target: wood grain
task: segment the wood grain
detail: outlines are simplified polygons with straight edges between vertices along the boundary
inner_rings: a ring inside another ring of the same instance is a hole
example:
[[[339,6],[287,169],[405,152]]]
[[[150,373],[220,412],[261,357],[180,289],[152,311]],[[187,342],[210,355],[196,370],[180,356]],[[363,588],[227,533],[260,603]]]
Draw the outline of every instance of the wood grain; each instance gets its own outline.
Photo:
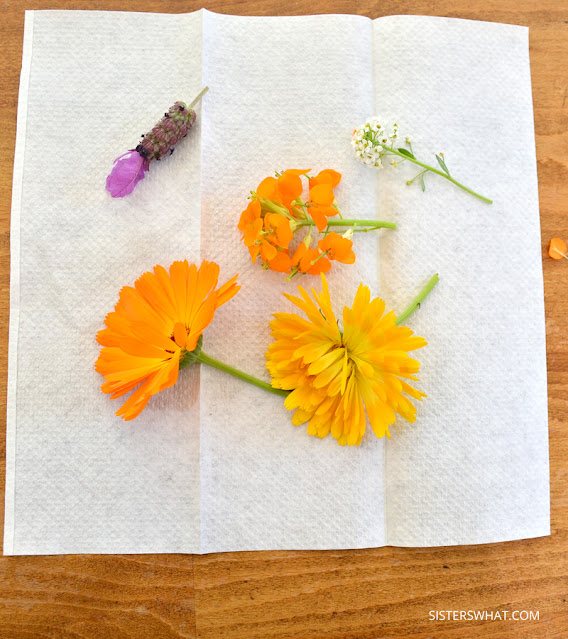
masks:
[[[552,533],[551,537],[489,545],[424,549],[389,548],[343,551],[226,553],[201,556],[179,555],[20,557],[0,557],[0,639],[172,639],[176,638],[225,639],[380,639],[410,637],[417,639],[568,638],[568,430],[565,416],[568,411],[567,263],[546,258],[547,243],[552,236],[568,237],[568,6],[565,0],[535,3],[530,0],[480,0],[469,2],[414,0],[395,2],[302,0],[292,3],[279,0],[213,0],[206,8],[222,13],[252,15],[282,15],[324,13],[356,13],[373,17],[396,14],[426,14],[529,25],[540,196],[548,351]],[[19,77],[21,61],[24,9],[97,9],[167,12],[179,13],[201,8],[197,1],[136,0],[131,2],[53,0],[49,2],[2,1],[0,74],[3,80],[0,101],[0,151],[3,163],[0,179],[0,366],[6,372],[9,300],[9,219]],[[539,621],[429,621],[430,610],[538,610]],[[0,377],[0,413],[5,422],[6,374]],[[0,463],[4,469],[5,441],[3,433]]]

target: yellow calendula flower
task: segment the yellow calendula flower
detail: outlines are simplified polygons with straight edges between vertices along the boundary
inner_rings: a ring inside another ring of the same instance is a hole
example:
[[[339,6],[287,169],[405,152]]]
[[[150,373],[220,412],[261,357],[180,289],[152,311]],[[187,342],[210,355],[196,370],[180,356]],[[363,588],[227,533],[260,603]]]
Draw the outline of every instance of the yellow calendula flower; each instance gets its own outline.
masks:
[[[323,438],[330,433],[342,445],[359,445],[365,432],[367,416],[377,437],[390,436],[389,429],[398,414],[410,422],[414,422],[417,410],[405,395],[420,400],[427,395],[411,387],[405,380],[417,381],[416,377],[420,364],[407,354],[428,344],[423,338],[414,335],[411,329],[397,325],[393,310],[385,314],[385,303],[379,298],[371,299],[369,288],[361,284],[358,289],[352,307],[343,307],[343,331],[339,326],[333,311],[326,279],[322,273],[323,292],[319,293],[312,289],[313,300],[302,287],[298,287],[302,298],[283,294],[305,314],[307,319],[291,313],[276,313],[270,326],[275,340],[269,347],[266,356],[273,388],[291,391],[285,400],[285,408],[295,411],[292,421],[295,426],[308,422],[308,434]]]

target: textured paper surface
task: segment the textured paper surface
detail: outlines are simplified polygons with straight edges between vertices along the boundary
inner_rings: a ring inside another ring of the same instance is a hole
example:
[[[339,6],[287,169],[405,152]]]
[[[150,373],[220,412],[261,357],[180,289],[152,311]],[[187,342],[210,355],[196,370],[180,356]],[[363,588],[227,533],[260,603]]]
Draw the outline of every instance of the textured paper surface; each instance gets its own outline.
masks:
[[[93,338],[118,298],[120,288],[157,263],[168,263],[182,255],[200,257],[200,134],[192,130],[193,142],[179,147],[177,161],[165,162],[139,185],[135,196],[113,201],[103,187],[114,157],[131,147],[178,97],[197,94],[202,84],[201,17],[118,13],[26,12],[23,88],[27,91],[26,103],[20,102],[17,158],[15,166],[12,248],[11,333],[10,337],[7,486],[11,493],[7,499],[4,552],[10,554],[104,552],[164,552],[200,550],[198,371],[192,371],[155,401],[141,422],[118,422],[108,399],[99,390],[101,378],[92,368],[99,349]]]
[[[397,309],[403,306],[411,289],[437,270],[442,281],[419,313],[408,324],[431,343],[420,352],[422,390],[428,394],[414,427],[395,427],[386,449],[385,494],[388,544],[411,546],[483,543],[549,534],[549,483],[544,309],[535,149],[527,29],[508,25],[425,17],[390,17],[374,21],[376,112],[396,115],[401,137],[410,136],[417,157],[435,163],[434,153],[442,151],[452,176],[495,201],[489,207],[436,175],[426,175],[427,192],[403,184],[418,172],[405,165],[379,172],[380,211],[400,224],[395,236],[381,236],[381,292]]]
[[[238,271],[243,287],[224,314],[224,322],[214,322],[208,331],[204,351],[268,380],[263,357],[270,340],[268,322],[273,312],[293,308],[280,294],[298,290],[280,274],[260,271],[239,242],[240,233],[235,226],[236,215],[246,206],[248,192],[275,169],[312,168],[314,173],[331,166],[344,175],[336,196],[346,217],[373,217],[376,208],[374,178],[351,158],[350,133],[353,122],[365,117],[373,105],[370,91],[372,34],[370,21],[356,16],[248,19],[207,13],[204,22],[204,80],[212,89],[203,116],[202,219],[202,253],[219,262],[224,273]],[[382,473],[383,443],[370,438],[357,450],[337,446],[336,440],[307,437],[305,427],[295,428],[281,398],[248,386],[217,371],[203,367],[201,373],[202,551],[283,548],[371,547],[385,543]],[[377,291],[377,234],[368,234],[358,240],[355,267],[334,265],[329,280],[338,307],[350,302],[358,282],[364,281]],[[319,286],[317,277],[302,283],[306,286]],[[305,78],[306,68],[318,70]]]
[[[525,28],[444,19],[401,17],[371,20],[353,15],[249,19],[201,12],[184,16],[95,12],[27,12],[14,179],[5,554],[89,552],[203,552],[272,548],[327,548],[475,543],[549,534],[544,324],[537,191],[527,37]],[[345,176],[337,196],[347,216],[394,219],[400,229],[356,237],[356,266],[335,266],[330,279],[337,309],[351,301],[359,280],[387,299],[387,305],[400,311],[432,273],[439,270],[442,282],[409,325],[431,342],[421,353],[420,388],[428,393],[415,425],[396,427],[388,443],[367,436],[359,449],[340,447],[330,438],[319,440],[292,426],[281,400],[206,367],[184,371],[175,387],[154,398],[138,419],[126,424],[112,415],[119,405],[99,392],[100,378],[91,367],[99,351],[93,338],[122,287],[153,266],[181,258],[217,260],[224,279],[239,271],[242,291],[218,312],[205,337],[204,351],[267,380],[263,356],[269,341],[269,314],[290,307],[280,292],[296,289],[279,274],[262,272],[250,262],[235,225],[248,193],[267,174],[290,167],[335,168]],[[374,113],[395,116],[421,156],[444,150],[451,170],[496,199],[490,208],[433,176],[425,193],[405,185],[410,168],[375,172],[351,157],[350,130]],[[204,83],[211,87],[198,112],[198,124],[171,159],[154,168],[131,196],[113,201],[103,187],[113,157],[130,147],[176,99],[190,100]],[[488,158],[487,145],[498,130],[503,145]]]

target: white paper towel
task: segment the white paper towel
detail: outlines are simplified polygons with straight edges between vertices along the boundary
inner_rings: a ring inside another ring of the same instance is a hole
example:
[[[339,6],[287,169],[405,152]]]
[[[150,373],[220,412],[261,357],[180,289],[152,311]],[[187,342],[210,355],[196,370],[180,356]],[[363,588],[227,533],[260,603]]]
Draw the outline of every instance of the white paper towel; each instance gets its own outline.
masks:
[[[396,17],[373,21],[353,15],[253,19],[200,12],[183,16],[94,12],[27,12],[14,182],[5,554],[87,552],[201,552],[273,548],[320,548],[475,543],[549,534],[544,321],[533,125],[526,30],[518,27],[431,18]],[[290,307],[280,293],[296,287],[252,264],[235,227],[249,191],[274,170],[295,168],[338,169],[344,176],[336,195],[347,216],[396,220],[400,229],[380,232],[381,256],[378,260],[377,233],[355,238],[356,265],[334,265],[330,278],[337,309],[350,302],[360,280],[387,299],[387,305],[400,311],[433,272],[439,270],[442,282],[409,325],[431,343],[421,351],[421,389],[428,393],[415,425],[395,427],[391,442],[377,441],[370,431],[359,449],[340,447],[331,438],[319,440],[294,427],[280,399],[209,368],[184,371],[175,387],[154,398],[139,418],[126,424],[113,415],[119,404],[99,392],[101,378],[91,368],[98,352],[94,337],[122,287],[157,263],[167,265],[176,258],[216,260],[225,279],[239,271],[242,291],[217,313],[205,336],[204,351],[267,380],[264,364],[271,312]],[[422,157],[443,149],[452,171],[496,200],[489,207],[433,176],[425,193],[404,184],[409,167],[375,172],[356,162],[350,153],[350,130],[372,114],[394,114]],[[172,158],[153,168],[131,196],[113,201],[103,187],[112,159],[129,148],[176,99],[191,100],[204,83],[210,86],[194,129]]]
[[[188,256],[198,260],[200,248],[200,133],[192,129],[191,143],[181,145],[172,161],[165,160],[143,180],[133,196],[114,201],[103,187],[114,158],[134,146],[139,138],[181,96],[197,95],[202,85],[201,15],[186,16],[92,12],[26,12],[23,86],[27,100],[20,101],[12,215],[12,267],[6,512],[4,552],[22,554],[199,551],[199,371],[180,376],[180,382],[153,402],[143,420],[125,423],[113,416],[118,405],[100,392],[101,377],[93,368],[99,349],[93,338],[118,299],[119,289],[155,265]]]
[[[385,493],[388,544],[412,546],[493,542],[549,534],[549,492],[545,328],[535,147],[527,28],[516,26],[440,18],[390,17],[374,21],[376,113],[397,114],[400,137],[410,136],[417,158],[436,164],[434,153],[445,152],[444,157],[452,176],[495,201],[488,206],[435,175],[426,175],[426,193],[415,183],[408,187],[403,183],[420,171],[406,164],[380,172],[380,211],[398,223],[397,234],[381,236],[381,292],[397,309],[402,307],[412,286],[428,277],[428,267],[440,272],[440,285],[409,325],[431,343],[420,352],[422,390],[428,394],[414,427],[396,426],[386,448]]]

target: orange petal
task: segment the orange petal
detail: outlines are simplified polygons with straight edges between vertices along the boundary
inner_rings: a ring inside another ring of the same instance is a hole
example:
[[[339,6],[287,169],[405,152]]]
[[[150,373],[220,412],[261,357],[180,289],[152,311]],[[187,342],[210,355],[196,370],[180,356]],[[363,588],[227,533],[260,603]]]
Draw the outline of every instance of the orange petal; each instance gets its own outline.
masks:
[[[309,181],[309,188],[311,189],[319,184],[331,184],[332,188],[338,185],[341,179],[341,174],[331,169],[327,169],[322,171],[316,176]]]
[[[176,306],[173,289],[169,274],[163,266],[158,265],[154,267],[154,274],[155,274],[160,286],[170,301],[172,308],[176,309]],[[172,316],[172,322],[174,319]]]
[[[310,169],[305,170],[303,169],[288,169],[282,173],[284,174],[282,175],[287,175],[287,174],[291,175],[300,176],[309,173]]]
[[[274,259],[277,253],[276,247],[266,241],[267,240],[261,239],[260,253],[262,258],[265,262],[269,262]]]
[[[314,187],[310,190],[310,200],[317,204],[325,206],[330,206],[334,203],[335,198],[331,184],[327,184],[319,184]]]
[[[170,267],[170,278],[174,293],[174,298],[176,305],[177,312],[174,320],[185,322],[188,289],[189,267],[187,260],[183,261],[174,261]]]
[[[333,187],[337,186],[341,180],[342,175],[338,172],[332,169],[327,169],[321,172],[327,176],[331,176],[332,182],[331,181],[332,187]]]
[[[297,266],[307,250],[307,248],[304,242],[301,242],[294,253],[292,259],[292,266]]]
[[[303,272],[313,274],[325,273],[329,271],[332,265],[326,257],[322,257],[320,252],[316,249],[308,249],[300,261],[300,268]]]
[[[174,332],[173,330],[175,342],[180,348],[185,346],[187,338],[187,332],[184,324],[180,322],[176,322],[174,326]]]
[[[327,224],[327,218],[324,213],[320,208],[321,207],[312,206],[307,209],[317,227],[318,231],[322,232],[326,228]]]
[[[260,249],[259,245],[254,245],[249,247],[248,246],[251,258],[252,264],[256,263],[257,258],[260,253]]]
[[[301,196],[303,189],[301,178],[297,175],[292,174],[287,171],[278,178],[278,189],[281,195],[282,200],[286,205],[290,205],[292,201]]]
[[[272,199],[276,199],[278,194],[277,187],[277,182],[276,178],[271,177],[267,177],[260,183],[256,191],[257,197],[262,198]]]
[[[118,302],[115,308],[116,313],[124,316],[131,321],[140,321],[150,325],[161,331],[165,331],[169,323],[164,317],[160,316],[136,289],[128,286],[126,286],[121,289]]]
[[[354,263],[355,259],[355,255],[352,249],[352,241],[347,239],[336,233],[332,232],[327,235],[324,239],[318,241],[318,246],[323,252],[327,252],[330,259],[349,264]]]
[[[219,272],[219,267],[216,263],[212,262],[203,261],[197,273],[197,280],[195,288],[195,292],[188,313],[188,318],[185,325],[192,331],[193,327],[194,319],[208,296],[213,290],[217,284]],[[217,298],[214,294],[213,298]]]
[[[140,340],[132,337],[123,336],[121,340],[120,347],[125,353],[136,357],[160,359],[168,358],[169,356],[167,352],[150,344],[147,344]],[[173,350],[173,344],[170,340],[169,348]]]
[[[293,233],[290,227],[290,221],[284,215],[276,214],[268,214],[265,218],[265,226],[267,230],[271,227],[275,230],[276,234],[275,243],[282,248],[286,249],[293,237]],[[274,238],[272,235],[272,242],[274,242]]]
[[[263,220],[261,218],[257,218],[253,223],[248,225],[245,229],[244,236],[244,240],[245,246],[249,247],[253,245],[257,238],[259,233],[262,229],[263,224]]]
[[[234,276],[216,291],[216,308],[218,308],[222,305],[228,301],[240,290],[240,286],[236,285],[236,281],[238,276],[238,274]]]
[[[270,261],[269,264],[270,269],[279,272],[287,272],[290,270],[292,263],[288,253],[284,251],[279,251],[275,258]]]
[[[132,322],[132,334],[142,341],[165,351],[169,351],[173,350],[173,343],[170,337],[173,327],[173,321],[172,324],[172,329],[167,334],[161,333],[150,326],[141,322]]]
[[[145,272],[135,283],[135,287],[143,297],[152,307],[155,311],[163,317],[173,321],[176,311],[175,306],[167,292],[163,288],[154,272]]]
[[[261,213],[261,208],[260,203],[256,200],[254,200],[249,203],[247,207],[241,214],[240,220],[238,226],[239,230],[244,231],[247,225],[253,223],[255,219],[259,218]]]
[[[163,366],[145,381],[128,399],[117,412],[117,416],[121,416],[127,421],[131,420],[138,416],[147,404],[151,396],[168,387],[172,386],[177,380],[179,368],[179,360],[180,350],[178,349],[172,358]]]
[[[550,241],[549,250],[548,252],[550,257],[553,259],[559,260],[566,256],[567,252],[567,245],[562,239],[558,238],[552,238]]]
[[[203,303],[195,315],[195,316],[191,323],[189,335],[187,339],[196,335],[199,336],[212,320],[216,309],[216,296],[211,294]]]

